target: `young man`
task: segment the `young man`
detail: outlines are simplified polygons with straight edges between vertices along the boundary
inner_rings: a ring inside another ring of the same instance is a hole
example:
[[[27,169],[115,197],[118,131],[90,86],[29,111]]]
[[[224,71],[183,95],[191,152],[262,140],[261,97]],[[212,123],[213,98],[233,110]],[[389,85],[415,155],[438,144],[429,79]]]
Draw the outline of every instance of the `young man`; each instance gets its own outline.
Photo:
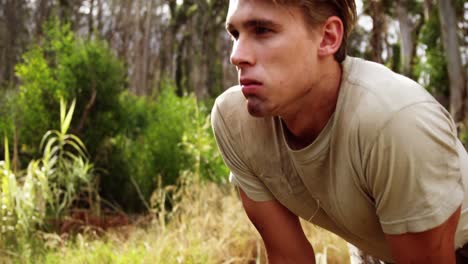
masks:
[[[468,178],[468,157],[457,136],[456,127],[447,111],[423,88],[416,83],[377,64],[346,56],[346,39],[355,20],[355,5],[353,0],[230,0],[226,26],[233,40],[231,60],[238,70],[239,85],[228,90],[218,97],[212,112],[212,123],[217,142],[226,163],[231,170],[230,181],[239,188],[244,210],[263,238],[270,263],[314,263],[314,251],[304,235],[298,217],[330,230],[370,254],[385,261],[400,263],[456,263],[455,250],[459,256],[458,263],[462,263],[463,245],[468,242],[468,213],[465,209],[468,204],[465,194]]]

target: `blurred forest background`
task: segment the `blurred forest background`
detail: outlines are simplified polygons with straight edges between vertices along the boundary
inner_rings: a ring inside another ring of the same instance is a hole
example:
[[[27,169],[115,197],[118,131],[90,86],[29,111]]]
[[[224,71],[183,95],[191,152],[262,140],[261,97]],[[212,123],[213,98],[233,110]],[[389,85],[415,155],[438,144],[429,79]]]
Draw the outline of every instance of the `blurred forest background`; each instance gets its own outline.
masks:
[[[76,263],[112,262],[124,258],[123,263],[143,262],[148,263],[220,263],[264,261],[259,239],[248,225],[245,217],[237,221],[241,212],[238,201],[226,182],[228,172],[219,155],[209,124],[209,114],[214,98],[227,88],[238,83],[234,67],[229,64],[231,41],[224,29],[228,0],[0,0],[0,162],[0,257],[25,261],[40,257],[46,263],[59,263],[64,259],[81,257]],[[421,83],[452,113],[459,126],[460,136],[466,147],[468,140],[468,2],[464,0],[358,0],[359,22],[349,41],[349,54],[378,62]],[[321,233],[313,242],[326,263],[343,263],[342,242],[328,234]],[[105,230],[129,225],[131,230],[120,230],[109,237]],[[331,243],[335,253],[326,252]],[[310,227],[313,234],[322,230]],[[145,231],[134,229],[141,224]]]

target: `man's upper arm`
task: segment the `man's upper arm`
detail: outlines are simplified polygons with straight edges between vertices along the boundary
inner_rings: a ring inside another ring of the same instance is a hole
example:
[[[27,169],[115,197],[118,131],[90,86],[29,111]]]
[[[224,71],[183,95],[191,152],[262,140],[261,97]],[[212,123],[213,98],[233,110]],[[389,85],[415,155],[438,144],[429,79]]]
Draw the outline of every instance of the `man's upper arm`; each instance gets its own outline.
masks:
[[[454,237],[460,215],[461,207],[456,212],[451,215],[448,220],[438,227],[423,232],[415,233],[408,233],[396,235],[386,235],[387,240],[389,243],[392,254],[396,263],[413,263],[417,264],[436,263],[455,263],[454,244]]]
[[[430,104],[422,104],[409,107],[400,111],[382,130],[376,140],[368,159],[366,170],[367,185],[371,194],[375,201],[376,210],[396,263],[452,263],[454,259],[454,238],[460,213],[460,208],[464,195],[457,145],[456,129],[447,113]]]
[[[231,136],[231,133],[239,133],[231,130],[236,126],[228,125],[237,120],[225,119],[221,110],[216,102],[212,110],[211,119],[212,127],[219,150],[225,163],[229,168],[231,172],[229,178],[230,182],[234,185],[242,188],[247,193],[249,197],[257,201],[266,201],[274,199],[272,194],[260,179],[254,175],[254,173],[248,165],[246,161],[245,152],[247,146],[243,146],[238,137]],[[233,117],[237,115],[229,115]]]
[[[315,263],[315,258],[313,250],[304,233],[300,223],[299,218],[278,202],[275,200],[260,202],[255,201],[249,198],[242,189],[239,189],[243,205],[247,215],[260,234],[264,242],[266,248],[270,263]]]
[[[371,150],[366,167],[366,179],[370,194],[374,198],[376,211],[384,232],[393,235],[428,231],[444,223],[459,207],[463,200],[464,196],[458,151],[456,130],[447,113],[433,105],[427,103],[407,107],[395,115],[379,133]]]
[[[212,111],[211,119],[214,135],[221,153],[224,161],[231,171],[230,178],[231,183],[238,186],[243,204],[245,210],[249,218],[261,235],[268,253],[269,263],[315,263],[314,252],[303,231],[297,216],[292,213],[277,201],[262,181],[257,177],[248,164],[245,153],[247,146],[243,146],[238,137],[231,136],[238,133],[232,123],[238,120],[225,120],[222,109],[216,102]],[[231,117],[238,117],[238,115],[231,115]]]

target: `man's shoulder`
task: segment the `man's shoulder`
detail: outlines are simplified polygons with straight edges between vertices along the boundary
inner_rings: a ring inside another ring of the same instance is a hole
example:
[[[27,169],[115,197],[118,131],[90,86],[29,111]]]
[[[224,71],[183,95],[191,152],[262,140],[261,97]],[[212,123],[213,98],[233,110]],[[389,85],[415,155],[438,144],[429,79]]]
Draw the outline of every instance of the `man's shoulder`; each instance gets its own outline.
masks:
[[[251,136],[255,134],[256,136],[270,136],[268,135],[263,135],[271,133],[273,122],[273,117],[266,117],[260,118],[251,116],[247,110],[245,97],[243,95],[239,86],[233,86],[225,91],[220,95],[217,98],[212,110],[212,124],[215,130],[223,130],[220,132],[228,132],[235,138],[238,140],[252,138]],[[244,144],[248,142],[239,142],[238,143]]]
[[[249,115],[245,105],[245,99],[243,95],[239,86],[233,86],[228,89],[216,98],[212,111],[212,120],[213,126],[218,124],[218,122],[222,122],[224,126],[229,126],[231,130],[238,124],[245,122],[247,122],[252,119]]]
[[[245,99],[243,95],[239,86],[238,85],[230,87],[226,90],[216,98],[212,111],[220,111],[223,116],[234,114],[238,115],[243,112],[247,112],[242,108],[245,108]]]
[[[376,138],[389,123],[401,120],[407,122],[412,119],[417,119],[419,114],[425,112],[428,108],[441,109],[440,104],[418,83],[402,75],[396,73],[384,66],[380,64],[359,59],[351,58],[351,62],[348,62],[348,73],[344,82],[346,82],[344,89],[347,89],[345,98],[342,99],[341,120],[351,120],[349,128],[361,143],[372,143]],[[408,111],[408,109],[418,109],[415,111]]]
[[[272,175],[273,172],[277,174],[280,169],[280,163],[277,162],[282,152],[277,150],[280,143],[278,136],[279,125],[277,117],[254,117],[249,114],[246,105],[246,101],[239,87],[235,86],[230,88],[224,92],[217,98],[213,107],[211,118],[212,125],[217,142],[226,162],[232,171],[234,171],[237,181],[251,177],[262,177],[265,175]]]
[[[384,109],[391,113],[412,104],[416,104],[422,102],[435,102],[435,99],[420,84],[405,76],[394,72],[387,67],[381,64],[356,58],[350,58],[351,62],[348,64],[349,68],[346,80],[349,85],[355,86],[362,90],[362,100],[370,106]],[[361,106],[367,106],[365,104]]]
[[[234,102],[232,101],[239,103],[237,102],[242,101],[244,100],[243,95],[241,89],[239,85],[236,85],[229,88],[222,93],[216,98],[216,102],[218,105],[221,104],[228,104]]]

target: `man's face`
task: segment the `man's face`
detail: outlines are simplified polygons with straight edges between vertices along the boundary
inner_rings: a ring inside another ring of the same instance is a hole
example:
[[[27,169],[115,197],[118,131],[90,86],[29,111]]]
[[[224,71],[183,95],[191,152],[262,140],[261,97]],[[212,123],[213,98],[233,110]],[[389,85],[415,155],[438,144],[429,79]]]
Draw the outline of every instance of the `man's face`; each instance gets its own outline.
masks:
[[[296,7],[275,4],[270,0],[230,0],[226,24],[227,28],[233,39],[233,48],[230,62],[236,66],[242,91],[247,100],[247,107],[250,114],[257,117],[270,116],[281,116],[291,113],[304,102],[303,98],[311,93],[318,79],[318,61],[317,50],[320,44],[321,35],[317,30],[313,30],[305,22],[300,8]]]

